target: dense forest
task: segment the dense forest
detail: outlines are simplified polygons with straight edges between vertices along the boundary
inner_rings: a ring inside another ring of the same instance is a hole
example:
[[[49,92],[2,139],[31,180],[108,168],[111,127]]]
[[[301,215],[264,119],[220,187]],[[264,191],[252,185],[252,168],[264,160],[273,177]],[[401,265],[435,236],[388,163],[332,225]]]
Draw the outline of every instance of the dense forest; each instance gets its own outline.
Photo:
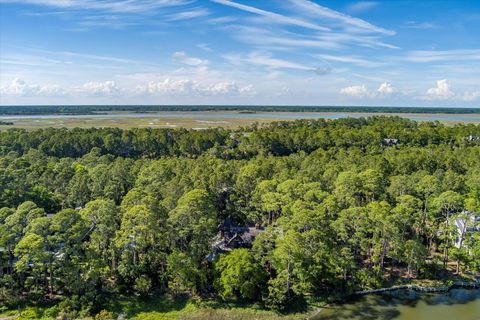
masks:
[[[479,226],[480,197],[480,126],[470,125],[445,126],[437,122],[419,123],[397,117],[370,117],[372,118],[280,122],[234,130],[216,129],[201,130],[169,129],[51,129],[32,131],[12,129],[0,132],[0,303],[12,308],[24,301],[58,300],[58,311],[65,311],[70,317],[92,315],[102,310],[105,299],[111,294],[160,295],[167,294],[213,296],[219,299],[256,302],[269,309],[283,310],[311,296],[349,293],[355,290],[379,287],[401,278],[437,279],[451,273],[480,273],[480,232],[475,232]]]
[[[0,115],[30,115],[53,114],[89,114],[101,112],[121,111],[130,112],[150,112],[173,111],[219,111],[254,112],[342,112],[375,113],[421,113],[434,114],[438,113],[447,114],[480,114],[480,108],[463,108],[431,107],[427,108],[423,107],[390,107],[346,106],[286,106],[264,105],[160,105],[38,105],[12,106],[2,105],[0,108]]]

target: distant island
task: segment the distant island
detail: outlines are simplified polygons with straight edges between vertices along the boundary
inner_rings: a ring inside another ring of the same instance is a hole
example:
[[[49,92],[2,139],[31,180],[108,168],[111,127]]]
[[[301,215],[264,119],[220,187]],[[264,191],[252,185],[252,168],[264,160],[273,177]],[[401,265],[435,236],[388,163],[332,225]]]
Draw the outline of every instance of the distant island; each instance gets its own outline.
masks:
[[[187,112],[198,111],[233,111],[245,113],[252,112],[343,112],[366,113],[419,113],[434,114],[438,113],[447,114],[480,114],[480,108],[429,107],[398,107],[378,106],[374,107],[366,106],[300,106],[262,105],[26,105],[18,106],[9,105],[4,105],[0,107],[0,115],[29,115],[52,114],[89,114],[101,112],[111,112],[115,111],[130,112],[149,112],[172,111],[183,111]]]

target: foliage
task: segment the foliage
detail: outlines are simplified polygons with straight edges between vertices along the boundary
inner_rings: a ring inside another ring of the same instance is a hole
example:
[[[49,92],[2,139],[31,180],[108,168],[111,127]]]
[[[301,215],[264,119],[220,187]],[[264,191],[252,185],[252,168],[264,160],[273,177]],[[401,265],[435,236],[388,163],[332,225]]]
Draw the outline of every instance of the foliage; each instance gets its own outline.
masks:
[[[103,310],[111,310],[109,296],[139,294],[146,302],[153,294],[160,296],[222,297],[224,303],[252,303],[280,311],[300,305],[309,296],[342,294],[395,282],[399,278],[436,279],[443,275],[480,272],[480,239],[478,222],[470,217],[480,211],[480,144],[465,137],[480,134],[480,127],[472,125],[447,127],[437,123],[419,123],[395,117],[282,122],[236,130],[211,129],[202,131],[162,129],[50,129],[31,132],[13,129],[0,133],[0,303],[12,309],[26,301],[35,305],[58,299],[57,308],[49,313],[71,317],[93,317]],[[244,244],[242,248],[222,247],[221,225],[261,229],[253,242]],[[396,146],[381,145],[384,138],[400,139]],[[458,221],[465,221],[464,230],[458,227]]]
[[[258,298],[264,284],[266,275],[260,264],[256,261],[254,259],[253,255],[246,249],[236,249],[226,255],[222,255],[215,266],[216,270],[220,276],[217,278],[216,287],[221,297],[225,299],[236,297],[240,297],[244,299],[251,300]]]

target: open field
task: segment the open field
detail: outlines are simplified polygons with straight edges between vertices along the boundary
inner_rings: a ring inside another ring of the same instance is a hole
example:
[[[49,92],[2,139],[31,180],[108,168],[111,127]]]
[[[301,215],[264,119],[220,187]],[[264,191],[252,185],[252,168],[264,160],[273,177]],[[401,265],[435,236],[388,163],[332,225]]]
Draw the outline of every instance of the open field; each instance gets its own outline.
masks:
[[[173,111],[169,112],[136,113],[128,112],[111,112],[103,114],[73,115],[22,115],[0,116],[0,121],[10,122],[14,125],[0,125],[0,129],[16,128],[35,129],[52,127],[59,128],[64,127],[68,128],[81,127],[111,127],[126,128],[141,127],[164,128],[179,128],[202,129],[213,127],[233,128],[250,125],[254,123],[267,123],[281,120],[314,119],[324,118],[330,119],[354,117],[354,118],[380,115],[397,116],[419,121],[438,121],[449,124],[468,123],[480,124],[480,114],[432,114],[424,113],[360,113],[304,112],[270,112],[244,113],[229,111],[206,111],[178,112]]]

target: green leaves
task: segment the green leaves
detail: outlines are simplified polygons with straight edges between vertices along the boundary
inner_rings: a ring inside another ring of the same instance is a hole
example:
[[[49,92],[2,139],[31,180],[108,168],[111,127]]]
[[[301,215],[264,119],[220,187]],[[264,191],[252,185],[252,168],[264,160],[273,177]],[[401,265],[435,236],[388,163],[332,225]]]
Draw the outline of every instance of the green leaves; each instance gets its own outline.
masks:
[[[457,261],[458,271],[479,272],[480,240],[473,221],[461,233],[457,224],[469,214],[479,215],[480,209],[480,149],[478,145],[465,143],[465,135],[480,134],[478,127],[415,123],[397,118],[376,118],[287,122],[239,129],[234,131],[212,129],[203,131],[138,129],[127,130],[111,129],[18,131],[0,132],[0,206],[0,247],[0,262],[5,269],[8,286],[0,295],[31,293],[61,295],[74,302],[68,308],[99,305],[105,292],[121,294],[134,292],[145,296],[167,292],[194,294],[261,302],[268,307],[280,310],[299,301],[298,297],[374,287],[400,276],[423,278],[453,271],[452,262]],[[254,227],[264,228],[257,236],[252,248],[222,249],[222,231],[218,226]],[[385,137],[398,139],[402,142],[394,147],[382,147],[381,142]],[[442,256],[445,268],[440,272]]]
[[[266,274],[261,265],[255,260],[250,252],[246,249],[235,249],[229,253],[221,255],[219,260],[215,264],[215,269],[217,273],[217,278],[214,285],[223,299],[229,299],[237,297],[249,300],[253,300],[259,297],[262,289],[265,283]]]

